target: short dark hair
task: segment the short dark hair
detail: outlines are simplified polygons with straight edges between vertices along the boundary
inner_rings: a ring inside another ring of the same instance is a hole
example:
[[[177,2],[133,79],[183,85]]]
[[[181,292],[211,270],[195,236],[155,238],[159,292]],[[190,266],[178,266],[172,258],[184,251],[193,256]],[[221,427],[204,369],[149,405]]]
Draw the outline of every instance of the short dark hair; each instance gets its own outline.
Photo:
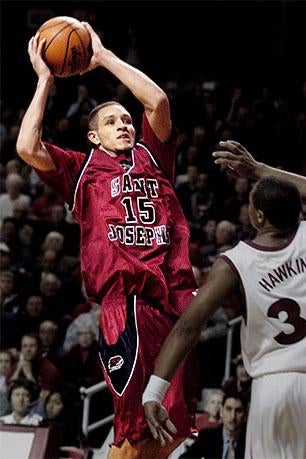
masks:
[[[24,378],[20,378],[11,381],[8,386],[8,390],[7,397],[11,404],[11,400],[12,394],[15,389],[22,388],[26,389],[29,393],[30,397],[30,401],[31,403],[35,402],[38,398],[41,390],[40,386],[39,386],[33,382]]]
[[[227,399],[231,398],[235,399],[240,400],[241,403],[245,411],[247,411],[248,405],[248,401],[246,397],[240,391],[236,390],[227,390],[229,391],[225,391],[224,396],[223,394],[222,406],[224,406]]]
[[[21,343],[23,339],[23,338],[27,337],[35,340],[37,344],[39,350],[40,350],[42,346],[42,342],[40,337],[38,333],[30,332],[28,333],[23,334],[21,338]]]
[[[253,202],[254,206],[257,210],[261,210],[272,225],[279,229],[284,230],[291,228],[299,222],[300,217],[302,210],[301,196],[296,186],[292,183],[286,180],[277,177],[267,176],[257,182],[253,195]]]
[[[89,113],[88,120],[88,126],[89,130],[97,130],[98,126],[98,112],[102,109],[108,106],[114,105],[118,105],[122,106],[122,104],[116,101],[107,101],[97,106]]]

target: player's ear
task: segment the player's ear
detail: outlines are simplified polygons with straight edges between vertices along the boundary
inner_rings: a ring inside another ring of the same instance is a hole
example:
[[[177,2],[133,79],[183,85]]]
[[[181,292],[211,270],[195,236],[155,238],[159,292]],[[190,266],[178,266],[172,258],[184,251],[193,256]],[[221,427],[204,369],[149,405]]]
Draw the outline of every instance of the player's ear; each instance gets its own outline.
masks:
[[[259,210],[256,210],[256,216],[259,223],[261,224],[263,223],[265,219],[265,215],[264,215],[263,211]]]
[[[90,131],[88,131],[87,136],[88,140],[92,143],[98,146],[99,144],[100,146],[101,142],[98,136],[96,131],[94,130]]]

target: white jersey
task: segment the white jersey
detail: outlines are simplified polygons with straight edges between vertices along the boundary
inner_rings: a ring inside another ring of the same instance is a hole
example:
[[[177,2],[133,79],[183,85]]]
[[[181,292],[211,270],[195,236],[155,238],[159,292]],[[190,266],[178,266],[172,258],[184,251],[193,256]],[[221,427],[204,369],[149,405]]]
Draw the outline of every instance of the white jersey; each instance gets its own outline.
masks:
[[[253,243],[240,242],[233,248],[222,254],[223,259],[228,262],[240,277],[245,292],[246,310],[246,316],[241,326],[241,342],[242,354],[245,367],[250,376],[254,378],[267,374],[282,372],[306,372],[306,222],[302,222],[291,241],[281,247],[273,248],[259,246]]]

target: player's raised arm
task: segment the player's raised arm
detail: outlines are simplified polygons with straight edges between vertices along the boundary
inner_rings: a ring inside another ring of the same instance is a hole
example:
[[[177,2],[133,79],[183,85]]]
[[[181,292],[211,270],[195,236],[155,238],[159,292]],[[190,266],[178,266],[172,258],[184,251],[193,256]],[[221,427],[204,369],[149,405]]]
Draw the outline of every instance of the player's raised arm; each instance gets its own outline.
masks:
[[[166,142],[169,138],[171,134],[171,124],[169,102],[167,96],[163,90],[146,75],[142,72],[123,61],[111,51],[103,46],[99,37],[88,23],[83,23],[91,35],[92,41],[93,55],[89,66],[87,70],[91,70],[101,65],[108,70],[122,82],[144,106],[145,112],[151,127],[155,134],[161,142]]]
[[[37,34],[29,40],[28,51],[32,65],[38,77],[38,81],[35,93],[22,121],[16,147],[17,152],[22,159],[28,164],[41,170],[47,171],[54,169],[54,163],[41,141],[42,123],[49,90],[53,82],[54,78],[41,56],[42,51],[44,44],[44,39],[38,45],[38,36]]]
[[[257,162],[249,152],[240,143],[233,141],[219,142],[220,150],[214,152],[213,154],[216,164],[227,167],[237,175],[253,179],[258,180],[266,176],[275,176],[290,181],[296,185],[303,199],[306,199],[306,177],[273,167],[260,162]]]
[[[205,285],[199,289],[198,294],[191,302],[188,308],[180,318],[165,341],[161,350],[155,366],[154,373],[149,382],[143,394],[143,403],[146,416],[152,434],[155,439],[159,439],[162,445],[169,440],[169,435],[175,431],[171,422],[165,409],[161,404],[167,390],[170,382],[179,366],[183,360],[199,340],[204,324],[223,303],[228,298],[229,294],[233,292],[238,288],[239,282],[238,278],[223,259],[218,259],[214,264]]]

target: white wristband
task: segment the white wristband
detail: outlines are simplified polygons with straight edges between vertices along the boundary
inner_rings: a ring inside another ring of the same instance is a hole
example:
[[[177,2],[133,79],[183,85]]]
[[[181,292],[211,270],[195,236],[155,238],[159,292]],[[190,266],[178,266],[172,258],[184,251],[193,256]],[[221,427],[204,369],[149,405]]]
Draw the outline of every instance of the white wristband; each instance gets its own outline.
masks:
[[[170,385],[171,384],[167,381],[155,375],[151,375],[151,376],[148,383],[142,396],[142,405],[149,401],[153,401],[157,402],[161,404],[166,393]]]

